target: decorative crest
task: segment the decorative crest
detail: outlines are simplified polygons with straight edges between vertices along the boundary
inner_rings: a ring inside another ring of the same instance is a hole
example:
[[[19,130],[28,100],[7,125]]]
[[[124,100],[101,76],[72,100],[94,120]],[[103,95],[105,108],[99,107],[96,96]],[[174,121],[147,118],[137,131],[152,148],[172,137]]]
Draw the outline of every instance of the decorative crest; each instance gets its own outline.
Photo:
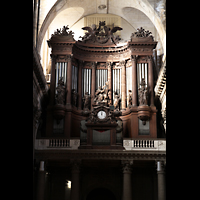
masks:
[[[119,35],[115,36],[112,34],[118,31],[122,30],[122,28],[117,26],[118,27],[114,27],[111,29],[104,24],[106,24],[105,21],[99,21],[99,25],[98,29],[94,23],[91,27],[84,27],[81,29],[89,31],[82,37],[80,35],[80,38],[82,38],[82,41],[89,41],[94,43],[96,42],[102,44],[104,44],[110,41],[110,42],[115,44],[115,45],[122,39],[118,36]]]
[[[67,41],[72,42],[76,41],[74,39],[74,32],[70,31],[66,31],[69,29],[68,26],[67,24],[67,26],[63,26],[62,30],[60,27],[60,29],[56,29],[56,32],[55,30],[53,35],[52,33],[51,36],[50,40],[47,41],[50,48],[51,46],[51,42],[65,42]]]
[[[136,29],[138,30],[137,31],[133,33],[132,34],[131,39],[134,38],[148,38],[146,37],[152,38],[153,41],[153,37],[152,34],[149,30],[145,31],[145,29],[141,27]]]
[[[64,35],[62,36],[72,35],[75,33],[71,31],[68,32],[67,30],[70,29],[68,27],[69,25],[65,26],[64,25],[61,31],[61,28],[56,30],[56,31],[53,32],[55,33],[50,36],[59,35]]]

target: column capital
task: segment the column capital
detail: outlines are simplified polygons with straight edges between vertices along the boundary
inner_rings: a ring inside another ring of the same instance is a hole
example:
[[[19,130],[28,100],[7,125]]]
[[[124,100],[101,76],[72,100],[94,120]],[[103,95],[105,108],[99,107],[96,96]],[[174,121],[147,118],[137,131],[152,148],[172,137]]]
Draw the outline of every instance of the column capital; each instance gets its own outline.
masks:
[[[161,172],[159,173],[164,172],[164,168],[163,170],[164,167],[164,163],[165,165],[164,161],[157,160],[156,162],[157,168],[157,172]]]
[[[131,55],[131,61],[136,61],[138,56],[139,55]]]
[[[147,56],[147,60],[150,61],[152,61],[152,56],[150,55],[151,56]]]
[[[126,62],[127,61],[123,60],[119,62],[119,66],[122,66],[120,67],[125,68],[126,64],[125,66]]]
[[[70,54],[65,56],[65,60],[69,61],[67,62],[71,61],[73,54]]]
[[[92,69],[96,69],[96,63],[95,62],[91,62],[91,65]]]
[[[107,68],[110,69],[111,69],[112,65],[112,62],[106,62]]]
[[[132,160],[122,160],[121,163],[122,163],[123,173],[131,173],[132,172],[132,168],[133,162]]]
[[[79,173],[80,172],[81,160],[70,160],[70,162],[72,173]]]

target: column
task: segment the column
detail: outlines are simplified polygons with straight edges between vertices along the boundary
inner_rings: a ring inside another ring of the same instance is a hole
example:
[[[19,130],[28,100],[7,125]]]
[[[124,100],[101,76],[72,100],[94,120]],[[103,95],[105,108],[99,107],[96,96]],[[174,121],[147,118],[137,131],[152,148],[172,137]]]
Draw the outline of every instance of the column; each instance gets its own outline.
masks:
[[[51,76],[50,91],[50,106],[54,105],[55,93],[55,70],[56,58],[57,56],[53,54],[49,55],[51,56]]]
[[[122,101],[121,99],[122,105],[122,110],[125,110],[126,108],[126,72],[125,61],[123,61],[121,62],[122,72],[121,84],[122,90]]]
[[[159,161],[157,161],[157,169],[158,185],[158,200],[166,200],[165,189],[165,176],[163,166],[163,162]]]
[[[94,100],[95,94],[96,80],[96,66],[94,62],[92,62],[92,75],[91,90],[91,96],[90,94],[91,98],[91,108],[92,110],[92,105]]]
[[[71,191],[70,200],[79,200],[80,184],[79,180],[80,166],[80,161],[76,160],[72,160],[74,161],[71,161],[71,167],[72,165],[71,172]]]
[[[36,200],[44,200],[45,183],[45,174],[44,165],[44,161],[40,161],[40,167],[38,173],[38,175],[37,180],[38,178],[36,189]]]
[[[148,83],[150,98],[150,106],[154,106],[154,99],[153,84],[153,67],[152,60],[152,56],[148,56]]]
[[[133,161],[122,161],[123,169],[123,193],[122,200],[132,200],[132,184],[131,177],[132,167]]]
[[[137,69],[136,56],[134,55],[131,56],[132,66],[132,106],[137,106]]]
[[[82,110],[81,109],[82,103],[82,68],[83,62],[81,61],[79,61],[78,72],[78,109]]]
[[[113,105],[113,97],[112,82],[112,69],[110,61],[108,64],[107,62],[108,72],[108,81],[110,92],[109,91],[110,97],[109,95],[110,101],[110,105]]]
[[[71,108],[71,96],[72,80],[72,72],[71,57],[72,59],[71,55],[68,55],[67,62],[68,60],[67,71],[67,85],[66,89],[67,87],[67,91],[66,106],[67,108]]]

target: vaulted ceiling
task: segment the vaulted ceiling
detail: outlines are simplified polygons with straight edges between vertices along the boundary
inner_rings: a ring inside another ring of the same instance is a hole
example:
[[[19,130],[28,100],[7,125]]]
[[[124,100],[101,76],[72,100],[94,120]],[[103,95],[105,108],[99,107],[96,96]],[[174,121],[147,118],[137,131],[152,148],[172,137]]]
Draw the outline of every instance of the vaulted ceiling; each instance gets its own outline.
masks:
[[[81,29],[83,26],[83,22],[80,21],[84,19],[84,17],[96,14],[111,14],[115,15],[120,16],[123,21],[124,29],[124,39],[129,39],[125,33],[126,31],[130,36],[138,27],[142,27],[152,32],[156,40],[158,40],[159,44],[157,48],[160,48],[161,53],[163,53],[165,59],[166,51],[166,44],[165,17],[165,4],[166,0],[56,0],[40,0],[40,12],[39,31],[38,35],[37,48],[38,52],[40,52],[42,43],[45,35],[48,30],[48,37],[50,37],[57,28],[61,28],[65,25],[69,25],[69,28],[75,33],[76,39],[81,35],[83,36],[83,33]]]

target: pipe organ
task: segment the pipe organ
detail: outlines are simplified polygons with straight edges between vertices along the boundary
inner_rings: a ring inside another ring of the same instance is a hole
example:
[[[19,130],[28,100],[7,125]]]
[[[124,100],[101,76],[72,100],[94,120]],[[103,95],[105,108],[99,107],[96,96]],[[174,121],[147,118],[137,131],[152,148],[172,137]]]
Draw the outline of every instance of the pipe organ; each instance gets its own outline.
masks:
[[[90,96],[91,92],[91,69],[82,69],[82,96],[84,96],[87,91]]]
[[[55,89],[58,85],[58,81],[62,78],[62,81],[64,81],[64,85],[66,85],[67,68],[67,63],[65,62],[57,62],[56,65],[55,73],[56,77],[56,82],[55,82],[56,84]]]
[[[75,41],[73,37],[73,33],[68,31],[65,26],[62,31],[55,32],[47,42],[52,51],[51,52],[52,67],[50,90],[50,102],[47,109],[47,127],[46,134],[50,136],[58,136],[53,131],[53,123],[55,119],[59,120],[63,119],[63,133],[66,138],[80,137],[80,121],[85,118],[82,113],[85,108],[89,111],[93,109],[93,102],[95,98],[95,94],[98,89],[102,89],[107,87],[109,102],[108,106],[114,105],[114,99],[118,94],[121,102],[119,107],[122,112],[121,118],[123,122],[123,137],[134,138],[142,137],[153,138],[157,137],[156,118],[156,108],[154,105],[153,80],[153,64],[152,55],[157,43],[153,40],[153,36],[148,34],[142,34],[137,32],[132,34],[130,41],[123,43],[119,43],[119,36],[115,36],[107,32],[103,33],[96,33],[104,29],[100,29],[86,33],[81,40]],[[58,93],[56,89],[58,87],[60,78],[64,81],[64,85]],[[56,105],[55,96],[60,99],[65,98],[65,101],[58,101],[63,103]],[[100,23],[101,26],[105,26],[105,23]],[[120,26],[115,28],[121,30]],[[78,102],[75,105],[72,101]]]
[[[96,89],[98,89],[100,85],[101,87],[104,86],[108,79],[108,70],[106,69],[96,69]]]
[[[121,95],[121,76],[122,78],[121,73],[122,70],[120,69],[113,69],[112,72],[113,81],[112,84],[113,91],[113,95],[114,97],[114,93],[117,92],[118,95]]]
[[[137,73],[138,71],[137,76],[138,83],[137,83],[139,88],[141,88],[141,85],[140,84],[143,78],[145,81],[145,85],[148,86],[148,63],[138,63],[137,66]]]
[[[74,91],[77,92],[78,90],[78,67],[73,65],[72,66],[72,89],[76,90]]]

